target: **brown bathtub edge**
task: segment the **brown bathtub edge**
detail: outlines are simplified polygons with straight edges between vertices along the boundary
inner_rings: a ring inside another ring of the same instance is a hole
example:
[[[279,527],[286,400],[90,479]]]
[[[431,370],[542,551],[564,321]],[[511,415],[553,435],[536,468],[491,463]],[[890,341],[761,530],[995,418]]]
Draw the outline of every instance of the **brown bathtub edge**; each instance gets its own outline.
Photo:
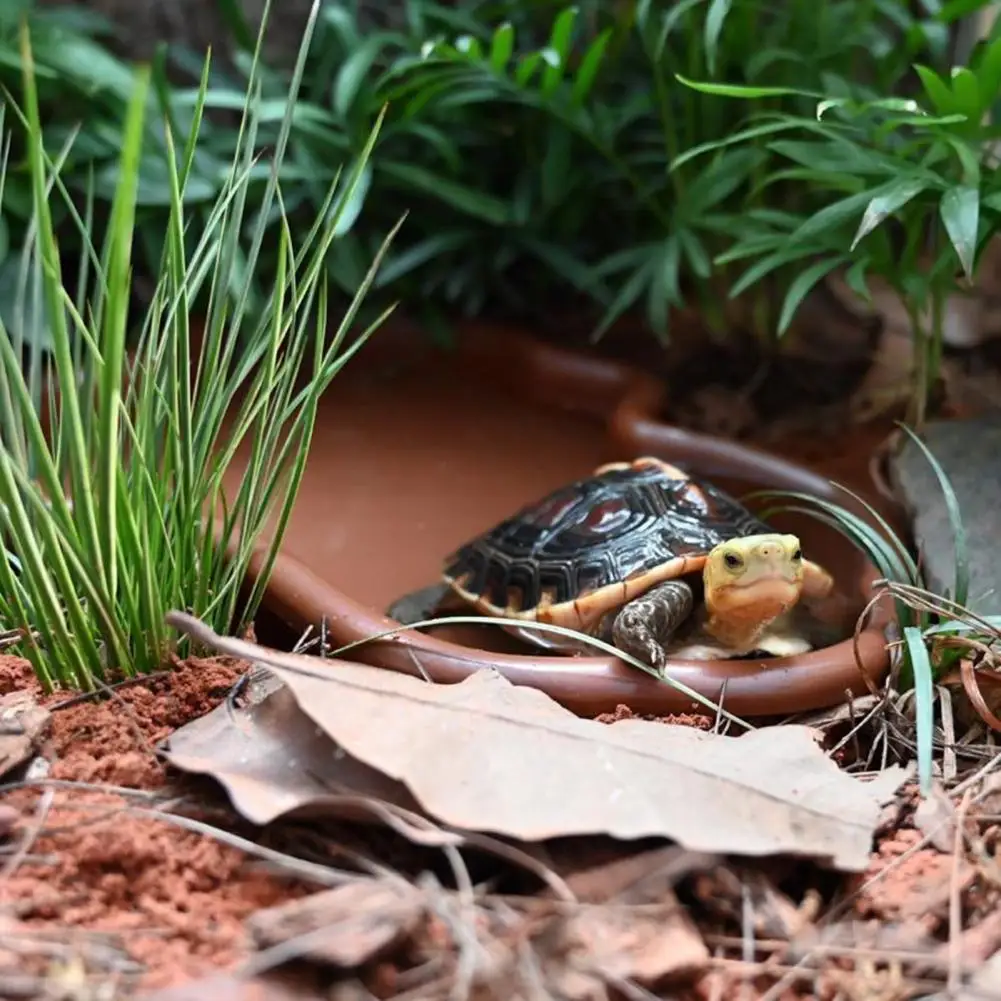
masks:
[[[354,660],[443,683],[457,683],[479,669],[497,669],[509,682],[536,687],[583,716],[613,711],[621,703],[640,713],[707,712],[706,708],[676,688],[611,657],[506,654],[480,650],[407,629],[379,641],[370,638],[401,625],[325,582],[286,552],[278,554],[263,605],[292,628],[325,625],[334,647],[369,640],[346,654]],[[665,386],[647,373],[587,351],[575,351],[542,342],[521,330],[475,322],[464,329],[457,346],[463,363],[510,389],[563,408],[605,416],[610,455],[669,454],[678,461],[697,455],[700,469],[710,476],[753,470],[754,477],[846,503],[848,499],[823,476],[761,449],[675,427],[660,420],[666,400]],[[722,696],[726,710],[744,717],[782,715],[825,708],[870,691],[862,670],[872,684],[878,684],[889,669],[890,656],[883,630],[886,617],[879,609],[859,636],[860,671],[851,639],[798,657],[751,661],[674,661],[669,675],[716,703]],[[878,496],[866,498],[893,524],[900,520],[899,512]],[[252,561],[252,578],[259,566]]]
[[[278,554],[265,599],[269,611],[296,628],[325,623],[327,632],[340,646],[367,640],[344,655],[352,660],[445,684],[458,683],[480,669],[495,669],[510,683],[537,688],[564,706],[586,717],[612,711],[622,703],[641,714],[706,713],[707,709],[680,690],[613,657],[526,655],[483,652],[408,629],[379,640],[371,638],[401,625],[330,586],[292,556]],[[751,661],[673,661],[669,675],[717,704],[723,695],[723,707],[735,715],[747,717],[781,715],[825,708],[869,691],[849,640],[799,657]],[[873,626],[862,631],[859,638],[860,659],[870,680],[876,685],[889,667],[889,655],[881,626]],[[251,577],[260,567],[257,555],[251,560]]]

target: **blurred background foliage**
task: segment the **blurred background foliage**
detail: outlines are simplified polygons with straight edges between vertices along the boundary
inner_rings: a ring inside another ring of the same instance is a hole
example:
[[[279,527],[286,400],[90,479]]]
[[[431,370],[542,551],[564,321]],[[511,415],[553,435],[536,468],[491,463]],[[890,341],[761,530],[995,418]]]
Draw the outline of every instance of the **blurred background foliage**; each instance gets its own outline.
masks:
[[[655,336],[667,339],[675,307],[691,307],[716,332],[739,326],[765,340],[777,336],[780,310],[805,261],[793,256],[734,298],[730,294],[747,265],[726,252],[773,233],[776,213],[808,220],[828,203],[832,178],[802,177],[776,131],[755,124],[764,113],[812,119],[820,97],[866,103],[920,94],[917,61],[945,77],[964,52],[957,26],[988,4],[974,0],[791,0],[768,4],[751,0],[557,0],[402,0],[380,4],[323,0],[280,182],[291,222],[309,229],[334,176],[352,166],[382,105],[389,109],[359,195],[343,219],[327,265],[334,285],[349,298],[382,239],[404,210],[409,214],[369,301],[380,308],[379,293],[402,301],[431,330],[444,330],[455,316],[486,316],[542,324],[572,312],[597,339],[622,316],[638,317]],[[85,8],[0,0],[0,83],[19,97],[18,19],[29,17],[51,157],[66,157],[62,177],[81,204],[92,198],[96,227],[105,219],[132,75],[120,24]],[[232,158],[255,24],[237,0],[216,0],[212,11],[226,33],[213,55],[205,126],[186,193],[193,214],[217,196]],[[12,299],[30,217],[30,200],[14,127],[0,217],[0,312],[6,322],[33,325],[32,310]],[[164,144],[151,126],[143,157],[136,239],[137,276],[158,270],[169,195]],[[156,110],[186,132],[195,104],[200,44],[174,38],[153,48]],[[284,111],[292,67],[278,47],[262,75],[259,151],[272,146]],[[759,88],[751,100],[732,100],[685,85],[680,79]],[[258,261],[257,286],[266,287],[272,260]],[[269,169],[266,159],[257,164],[262,187]]]

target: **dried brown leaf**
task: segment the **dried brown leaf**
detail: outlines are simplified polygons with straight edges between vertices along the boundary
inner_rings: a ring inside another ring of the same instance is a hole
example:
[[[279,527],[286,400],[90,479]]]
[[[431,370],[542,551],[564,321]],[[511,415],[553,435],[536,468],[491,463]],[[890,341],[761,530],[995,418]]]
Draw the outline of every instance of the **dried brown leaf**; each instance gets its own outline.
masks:
[[[282,686],[250,705],[231,710],[225,703],[174,731],[162,752],[173,766],[190,773],[211,775],[225,788],[235,808],[253,823],[264,825],[293,811],[352,814],[334,801],[334,796],[348,792],[415,810],[416,805],[404,786],[344,753],[299,707],[290,691]]]
[[[428,813],[453,827],[512,836],[528,841],[560,836],[606,833],[621,840],[661,835],[690,850],[758,856],[784,853],[821,859],[843,870],[865,869],[880,805],[892,795],[906,772],[894,767],[867,783],[841,771],[823,752],[809,729],[797,726],[771,727],[734,737],[638,719],[621,721],[613,727],[577,717],[540,691],[512,684],[493,671],[481,671],[456,685],[438,685],[364,665],[278,652],[241,640],[220,637],[191,616],[171,612],[169,622],[220,651],[270,668],[288,687],[302,711],[352,757],[404,784]]]
[[[258,947],[269,947],[302,938],[302,947],[295,956],[352,970],[372,959],[412,933],[425,910],[424,893],[401,880],[359,878],[356,882],[256,912],[245,923]]]

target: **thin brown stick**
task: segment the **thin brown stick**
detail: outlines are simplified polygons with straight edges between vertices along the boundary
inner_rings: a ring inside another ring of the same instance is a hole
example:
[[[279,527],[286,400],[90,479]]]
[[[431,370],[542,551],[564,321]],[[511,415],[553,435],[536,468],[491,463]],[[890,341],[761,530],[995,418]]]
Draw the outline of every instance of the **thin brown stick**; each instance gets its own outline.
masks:
[[[11,877],[25,860],[41,834],[55,797],[55,790],[48,789],[43,791],[30,828],[26,831],[13,855],[6,862],[0,872],[0,882],[5,882]]]
[[[103,696],[109,698],[122,689],[148,683],[152,681],[166,678],[171,675],[171,671],[161,671],[153,673],[131,677],[110,685],[101,685],[97,690],[77,694],[48,707],[49,711],[56,712]]]
[[[965,837],[965,820],[972,796],[972,790],[966,790],[956,812],[953,852],[953,863],[950,878],[949,909],[949,925],[947,995],[956,998],[961,975],[960,939],[962,932],[960,874],[961,863],[964,857]]]

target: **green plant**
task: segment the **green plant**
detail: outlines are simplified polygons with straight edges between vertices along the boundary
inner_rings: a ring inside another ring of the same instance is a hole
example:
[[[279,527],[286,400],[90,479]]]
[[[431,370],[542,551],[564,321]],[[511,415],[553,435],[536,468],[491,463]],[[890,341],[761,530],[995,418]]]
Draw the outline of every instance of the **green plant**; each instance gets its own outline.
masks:
[[[945,471],[923,441],[907,426],[901,428],[929,462],[940,487],[953,538],[954,582],[951,591],[939,597],[928,590],[920,567],[899,535],[871,504],[844,488],[865,516],[847,507],[798,492],[764,490],[757,495],[783,501],[762,516],[781,511],[807,514],[836,530],[861,549],[882,577],[873,583],[877,591],[859,620],[866,618],[874,605],[888,594],[893,600],[900,656],[890,682],[897,693],[911,693],[914,701],[919,786],[924,795],[931,789],[934,734],[934,691],[937,682],[961,662],[981,635],[990,643],[1001,638],[1001,616],[990,623],[965,610],[969,586],[969,557],[967,536],[956,495]],[[976,685],[963,682],[976,705]]]
[[[99,249],[90,240],[93,188],[79,214],[55,161],[45,151],[28,26],[22,25],[20,38],[25,98],[23,111],[11,100],[29,162],[33,213],[28,245],[32,294],[44,296],[51,320],[51,358],[35,350],[24,370],[21,339],[0,330],[0,409],[3,415],[3,447],[0,451],[0,519],[11,561],[0,561],[0,622],[23,630],[25,652],[44,684],[89,688],[110,676],[157,669],[178,640],[163,623],[170,608],[186,608],[224,630],[238,630],[251,619],[263,593],[300,482],[320,395],[374,328],[348,336],[391,235],[385,239],[334,335],[329,337],[324,263],[345,216],[354,212],[365,162],[377,135],[378,120],[353,171],[330,186],[312,227],[296,245],[284,215],[280,176],[312,28],[312,18],[302,42],[277,143],[267,163],[255,156],[262,107],[257,72],[251,71],[235,155],[203,228],[192,234],[185,195],[197,154],[209,67],[207,59],[190,130],[175,135],[167,115],[161,124],[171,196],[156,287],[133,354],[126,349],[135,219],[152,70],[147,66],[134,70],[108,224]],[[259,312],[247,323],[247,297],[272,213],[277,231],[276,278]],[[50,204],[61,200],[85,249],[73,296],[68,292]],[[270,525],[262,568],[245,603],[239,599],[251,558]],[[203,332],[192,330],[191,305],[203,292],[209,303]],[[268,174],[262,201],[251,209],[247,190],[263,166]],[[263,23],[252,65],[258,65]]]
[[[860,100],[900,82],[910,57],[925,52],[937,63],[945,59],[947,18],[943,12],[921,19],[904,2],[764,5],[750,0],[668,3],[640,0],[618,5],[567,7],[557,14],[540,40],[538,20],[527,23],[514,4],[492,4],[494,21],[428,38],[417,54],[397,60],[381,90],[403,122],[452,119],[463,130],[477,113],[480,143],[496,162],[486,165],[480,148],[459,161],[467,171],[480,169],[509,208],[487,250],[472,251],[461,237],[462,272],[475,282],[478,261],[489,252],[491,281],[510,274],[532,286],[533,272],[593,298],[603,309],[596,337],[625,312],[641,306],[655,331],[667,333],[671,308],[697,301],[702,315],[719,330],[733,323],[733,312],[719,309],[734,278],[723,252],[755,232],[748,214],[812,205],[799,188],[763,185],[774,155],[765,141],[724,146],[722,141],[736,131],[742,117],[724,102],[675,83],[678,75],[736,81],[756,88],[761,110],[805,114],[811,104],[796,88],[821,88]],[[739,315],[766,339],[775,327],[771,288],[754,288],[754,300]],[[413,262],[427,270],[433,254],[456,251],[449,239],[462,223],[444,220]],[[679,155],[711,144],[717,153],[710,164],[685,163]],[[769,276],[782,290],[795,275],[792,268]]]
[[[46,147],[55,156],[73,136],[73,148],[65,155],[64,175],[102,171],[107,164],[114,168],[121,147],[112,140],[119,131],[134,79],[129,67],[110,53],[102,42],[112,32],[109,22],[98,14],[78,8],[39,9],[33,0],[5,0],[0,5],[0,85],[15,95],[20,92],[23,75],[18,25],[25,19],[31,29],[35,78]],[[7,133],[11,146],[6,161],[6,176],[0,208],[0,318],[10,331],[20,324],[22,334],[29,343],[45,344],[47,319],[43,307],[33,311],[16,300],[27,262],[21,251],[32,218],[33,200],[26,150],[18,133]],[[53,221],[58,230],[68,215],[58,200],[52,207]]]
[[[719,261],[734,241],[755,232],[750,214],[777,208],[812,211],[812,193],[794,185],[763,185],[775,154],[762,142],[728,150],[707,170],[699,163],[667,172],[675,156],[738,130],[741,109],[676,84],[676,74],[758,86],[803,88],[860,99],[897,91],[917,56],[938,67],[947,64],[949,21],[957,4],[926,0],[917,9],[907,0],[768,5],[752,0],[627,0],[621,3],[502,0],[406,0],[385,14],[353,0],[328,0],[320,7],[280,171],[286,220],[294,233],[308,232],[339,164],[353,165],[366,147],[369,132],[389,104],[350,213],[346,212],[326,263],[333,293],[350,299],[402,204],[409,210],[407,231],[393,246],[368,298],[379,298],[390,286],[431,319],[490,311],[538,318],[577,302],[595,315],[596,337],[625,312],[643,312],[651,328],[666,336],[673,307],[695,304],[719,332],[741,323],[768,339],[777,323],[776,299],[797,275],[794,262],[726,304],[736,265]],[[238,46],[233,69],[212,68],[206,90],[169,84],[162,51],[153,64],[153,89],[177,136],[188,132],[200,101],[206,116],[184,190],[188,253],[220,194],[241,129],[227,115],[240,111],[252,68],[261,96],[255,154],[268,150],[278,138],[290,91],[289,70],[254,59],[251,35],[237,3],[222,4]],[[62,173],[67,187],[80,198],[93,189],[95,224],[102,225],[112,196],[124,101],[114,65],[95,41],[93,65],[108,69],[93,85],[101,101],[71,101],[47,136],[50,155],[57,156],[67,136],[80,128]],[[146,128],[137,198],[136,268],[157,270],[172,195],[161,128]],[[276,270],[278,213],[272,208],[249,299],[257,308]],[[65,68],[54,45],[50,85],[74,92],[86,58]],[[761,98],[761,109],[807,114],[811,102],[791,92]],[[268,164],[255,162],[247,178],[248,206],[258,203],[268,182]],[[171,46],[171,66],[199,77],[200,63]],[[70,248],[77,234],[72,223],[59,230],[62,244]],[[241,296],[242,261],[229,290]]]
[[[863,298],[871,298],[866,278],[877,275],[899,298],[911,322],[914,348],[914,379],[909,422],[920,429],[925,418],[929,390],[937,376],[942,346],[944,306],[962,282],[973,283],[980,252],[1001,228],[1001,188],[994,145],[1001,132],[990,116],[1001,95],[1001,38],[996,35],[977,47],[968,66],[955,69],[948,79],[919,63],[915,68],[925,99],[886,97],[861,101],[797,89],[793,93],[816,102],[812,116],[773,112],[751,113],[744,131],[687,152],[675,160],[672,169],[688,166],[698,157],[766,139],[766,147],[780,161],[761,181],[761,188],[773,186],[811,194],[812,211],[796,211],[795,206],[753,213],[748,231],[716,259],[719,263],[752,262],[730,291],[736,296],[777,269],[795,266],[798,272],[785,295],[778,330],[783,333],[808,290],[835,268],[845,267],[848,284]],[[699,93],[758,100],[772,92],[765,89],[681,80]]]

